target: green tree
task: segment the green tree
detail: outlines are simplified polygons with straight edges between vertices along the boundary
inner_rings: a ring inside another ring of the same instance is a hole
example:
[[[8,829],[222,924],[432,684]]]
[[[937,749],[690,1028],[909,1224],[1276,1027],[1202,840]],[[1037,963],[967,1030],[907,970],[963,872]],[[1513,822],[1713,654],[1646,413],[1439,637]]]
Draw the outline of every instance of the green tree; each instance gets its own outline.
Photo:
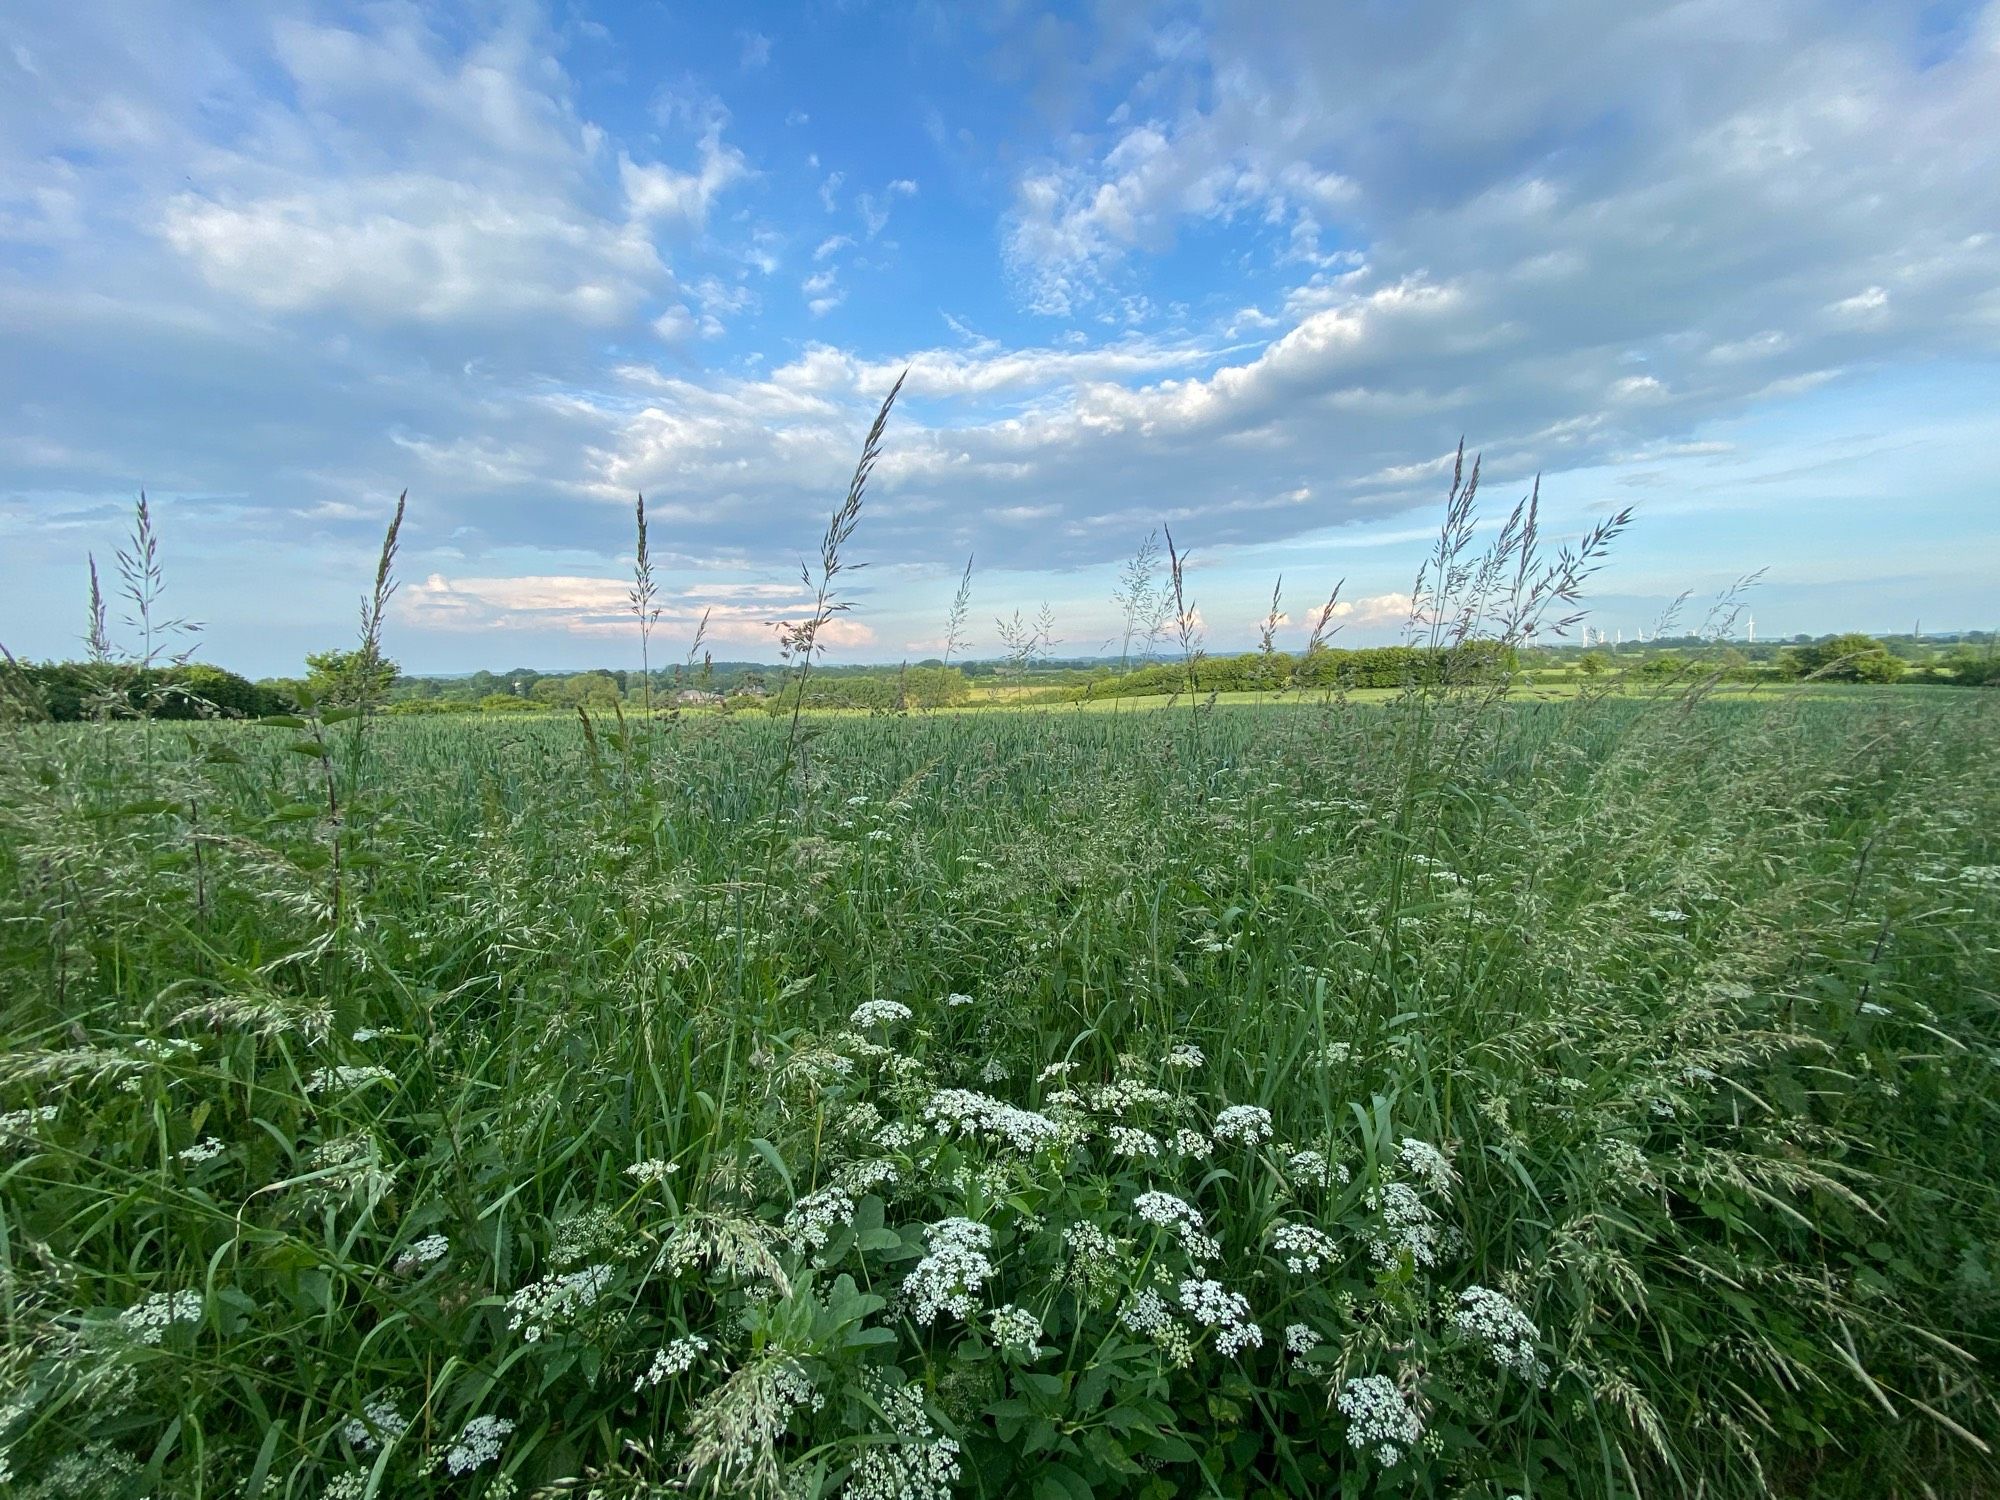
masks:
[[[1793,647],[1789,653],[1789,664],[1796,675],[1818,677],[1824,680],[1869,682],[1893,682],[1903,675],[1905,664],[1891,653],[1879,639],[1857,632],[1848,632],[1821,641]]]
[[[332,649],[310,654],[305,658],[308,671],[305,687],[321,705],[331,707],[350,707],[366,702],[376,702],[384,698],[400,671],[394,661],[364,647],[348,649]]]

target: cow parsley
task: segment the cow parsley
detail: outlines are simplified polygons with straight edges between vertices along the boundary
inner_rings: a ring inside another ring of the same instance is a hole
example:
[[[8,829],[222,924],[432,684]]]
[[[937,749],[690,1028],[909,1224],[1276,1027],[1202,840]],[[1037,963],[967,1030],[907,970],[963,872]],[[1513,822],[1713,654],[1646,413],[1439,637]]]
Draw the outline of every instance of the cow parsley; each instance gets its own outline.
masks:
[[[899,1002],[883,999],[872,999],[859,1004],[850,1015],[850,1024],[857,1029],[864,1030],[873,1027],[887,1027],[911,1019],[912,1013],[909,1007]]]
[[[1440,1194],[1448,1193],[1455,1177],[1447,1157],[1435,1147],[1414,1137],[1404,1137],[1397,1152],[1405,1170],[1431,1190]]]
[[[1024,1153],[1054,1144],[1062,1135],[1058,1125],[1047,1117],[970,1090],[950,1088],[934,1091],[922,1110],[924,1120],[944,1135],[960,1132],[973,1137],[1002,1141]]]
[[[1240,1294],[1229,1291],[1212,1279],[1188,1278],[1180,1283],[1179,1294],[1182,1305],[1199,1326],[1216,1329],[1216,1349],[1223,1355],[1232,1357],[1245,1348],[1261,1347],[1263,1340],[1261,1329],[1250,1319],[1248,1301]]]
[[[469,1420],[444,1455],[445,1466],[456,1476],[474,1471],[499,1457],[503,1440],[517,1425],[510,1419],[482,1414]]]
[[[170,1293],[154,1293],[142,1302],[121,1312],[117,1320],[119,1328],[144,1345],[158,1345],[168,1330],[180,1323],[199,1323],[203,1315],[203,1299],[194,1291],[178,1291]]]
[[[550,1330],[576,1321],[596,1303],[614,1275],[614,1267],[598,1264],[577,1271],[547,1277],[515,1292],[506,1303],[512,1314],[507,1325],[510,1330],[519,1330],[527,1342],[537,1342]]]
[[[1212,1132],[1218,1142],[1251,1146],[1272,1137],[1272,1118],[1269,1111],[1260,1107],[1248,1105],[1238,1105],[1225,1108],[1216,1118]]]
[[[635,1379],[633,1388],[635,1392],[654,1386],[671,1377],[685,1373],[694,1366],[710,1347],[707,1340],[697,1335],[688,1335],[674,1340],[656,1353],[650,1367]]]
[[[903,1294],[910,1300],[913,1319],[921,1324],[932,1324],[945,1312],[963,1320],[972,1317],[977,1295],[995,1269],[985,1253],[992,1248],[992,1231],[985,1224],[955,1216],[927,1227],[924,1235],[931,1252],[919,1260],[903,1282]]]
[[[1309,1274],[1335,1262],[1337,1258],[1336,1247],[1330,1237],[1312,1226],[1285,1223],[1277,1225],[1271,1235],[1273,1249],[1285,1259],[1287,1270],[1295,1275]]]
[[[381,1443],[394,1444],[409,1429],[410,1421],[400,1413],[397,1401],[390,1395],[377,1395],[364,1403],[361,1416],[349,1419],[342,1425],[341,1435],[356,1452],[371,1452]]]
[[[856,1210],[855,1201],[849,1192],[838,1186],[830,1186],[813,1192],[798,1200],[785,1217],[784,1226],[787,1237],[810,1250],[820,1249],[830,1240],[837,1229],[851,1224]]]
[[[1458,1306],[1449,1317],[1452,1328],[1464,1339],[1484,1344],[1495,1363],[1533,1385],[1541,1385],[1548,1368],[1536,1353],[1535,1342],[1539,1335],[1536,1325],[1504,1295],[1477,1284],[1460,1293]]]
[[[410,1275],[444,1257],[449,1252],[449,1242],[446,1236],[439,1234],[431,1234],[408,1245],[394,1262],[393,1268],[398,1274]]]
[[[1423,1437],[1423,1422],[1393,1381],[1379,1374],[1349,1378],[1339,1394],[1336,1407],[1349,1420],[1348,1441],[1357,1451],[1373,1447],[1376,1460],[1386,1467],[1395,1465],[1406,1451]]]

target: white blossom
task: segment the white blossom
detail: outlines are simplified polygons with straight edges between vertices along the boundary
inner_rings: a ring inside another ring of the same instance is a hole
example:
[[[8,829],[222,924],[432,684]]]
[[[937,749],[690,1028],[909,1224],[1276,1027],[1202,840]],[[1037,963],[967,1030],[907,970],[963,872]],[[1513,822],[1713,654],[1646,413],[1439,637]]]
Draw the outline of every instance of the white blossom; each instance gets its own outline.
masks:
[[[887,1027],[911,1019],[912,1013],[909,1007],[897,1001],[882,999],[872,999],[859,1004],[851,1014],[849,1020],[851,1025],[862,1030],[878,1026]]]
[[[1286,1352],[1295,1358],[1302,1358],[1312,1352],[1322,1341],[1321,1337],[1313,1328],[1303,1323],[1288,1324],[1283,1335]]]
[[[902,1291],[911,1303],[912,1317],[920,1324],[932,1324],[943,1312],[964,1320],[973,1316],[977,1295],[994,1269],[986,1254],[992,1245],[992,1231],[984,1224],[956,1216],[929,1226],[924,1235],[931,1252],[919,1260],[904,1280]]]
[[[1261,1329],[1250,1319],[1248,1302],[1241,1294],[1230,1292],[1213,1279],[1189,1278],[1180,1283],[1179,1294],[1182,1305],[1199,1326],[1215,1329],[1217,1352],[1232,1357],[1245,1348],[1261,1347],[1263,1340]]]
[[[360,1417],[351,1418],[341,1427],[341,1435],[353,1449],[359,1452],[373,1451],[380,1443],[394,1444],[408,1429],[411,1422],[401,1414],[394,1396],[378,1395],[365,1402]]]
[[[504,1438],[517,1425],[510,1419],[482,1414],[468,1421],[445,1454],[445,1464],[455,1476],[474,1471],[498,1458]]]
[[[679,1164],[665,1161],[657,1158],[651,1158],[636,1162],[624,1169],[624,1174],[632,1178],[642,1186],[660,1182],[679,1170]]]
[[[550,1276],[517,1291],[508,1299],[507,1306],[512,1313],[507,1326],[511,1330],[519,1330],[527,1342],[537,1342],[550,1330],[575,1321],[595,1304],[614,1276],[614,1267],[598,1263],[577,1271]]]
[[[1215,1120],[1212,1132],[1218,1142],[1251,1146],[1272,1137],[1272,1118],[1268,1110],[1253,1105],[1235,1105],[1223,1109]]]
[[[841,1186],[830,1186],[811,1193],[796,1202],[785,1217],[785,1233],[795,1242],[813,1251],[823,1247],[838,1229],[851,1224],[856,1210],[855,1199]]]
[[[973,1137],[1002,1141],[1025,1153],[1056,1143],[1062,1132],[1048,1117],[969,1090],[947,1088],[934,1092],[922,1110],[925,1121],[944,1135],[960,1132]]]
[[[1449,1192],[1454,1176],[1448,1158],[1434,1146],[1414,1137],[1404,1137],[1398,1148],[1399,1158],[1405,1170],[1433,1191],[1441,1194]]]
[[[1451,1327],[1463,1338],[1484,1344],[1497,1365],[1514,1373],[1531,1384],[1540,1385],[1548,1370],[1534,1349],[1539,1330],[1523,1311],[1500,1293],[1476,1284],[1459,1294],[1459,1305],[1450,1316]]]
[[[707,1340],[697,1335],[688,1335],[674,1340],[656,1353],[650,1367],[635,1379],[633,1388],[635,1392],[654,1386],[671,1377],[683,1374],[693,1367],[710,1347]]]
[[[1032,1357],[1037,1351],[1043,1332],[1040,1320],[1031,1311],[1009,1304],[996,1309],[992,1315],[991,1327],[994,1340],[1004,1349],[1014,1352],[1023,1352]]]
[[[1373,1447],[1377,1461],[1386,1467],[1395,1465],[1407,1450],[1423,1438],[1423,1422],[1393,1381],[1380,1374],[1350,1378],[1341,1390],[1336,1402],[1339,1411],[1349,1419],[1348,1440],[1357,1451]]]
[[[220,1156],[227,1148],[224,1142],[214,1137],[208,1137],[193,1145],[183,1149],[177,1153],[180,1160],[191,1165],[201,1164]]]
[[[446,1236],[439,1234],[431,1234],[408,1245],[394,1263],[394,1269],[398,1274],[409,1275],[443,1258],[449,1252],[449,1242]]]
[[[1295,1275],[1309,1274],[1334,1263],[1338,1258],[1334,1242],[1323,1232],[1311,1226],[1286,1223],[1275,1226],[1272,1232],[1272,1248],[1284,1258],[1288,1271]]]
[[[142,1302],[124,1310],[117,1319],[120,1328],[142,1344],[158,1345],[171,1327],[181,1323],[198,1323],[203,1317],[203,1298],[191,1290],[169,1293],[153,1293]]]

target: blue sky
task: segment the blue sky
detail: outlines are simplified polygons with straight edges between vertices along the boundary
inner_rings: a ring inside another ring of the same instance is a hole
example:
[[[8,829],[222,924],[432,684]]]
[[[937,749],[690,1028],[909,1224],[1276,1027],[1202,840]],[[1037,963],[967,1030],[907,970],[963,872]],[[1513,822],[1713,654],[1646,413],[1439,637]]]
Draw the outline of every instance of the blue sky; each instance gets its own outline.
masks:
[[[1052,605],[1065,652],[1094,653],[1115,633],[1116,568],[1161,523],[1193,554],[1192,589],[1212,648],[1246,647],[1282,571],[1296,645],[1309,610],[1344,576],[1346,640],[1393,640],[1458,437],[1482,452],[1496,509],[1541,473],[1550,535],[1567,538],[1628,503],[1638,519],[1595,589],[1596,624],[1629,633],[1759,567],[1758,633],[1995,625],[2000,526],[1989,473],[2000,404],[2000,4],[1545,0],[1321,6],[525,3],[463,6],[16,0],[0,22],[0,641],[25,656],[70,655],[84,626],[85,557],[114,551],[142,485],[153,499],[174,607],[206,622],[206,658],[263,675],[349,636],[382,524],[400,489],[411,498],[390,650],[412,670],[625,664],[631,495],[646,492],[675,638],[708,608],[718,655],[764,657],[876,402],[905,365],[912,372],[852,555],[865,564],[836,654],[887,660],[935,651],[960,567],[974,555],[974,651],[994,649],[993,617]]]

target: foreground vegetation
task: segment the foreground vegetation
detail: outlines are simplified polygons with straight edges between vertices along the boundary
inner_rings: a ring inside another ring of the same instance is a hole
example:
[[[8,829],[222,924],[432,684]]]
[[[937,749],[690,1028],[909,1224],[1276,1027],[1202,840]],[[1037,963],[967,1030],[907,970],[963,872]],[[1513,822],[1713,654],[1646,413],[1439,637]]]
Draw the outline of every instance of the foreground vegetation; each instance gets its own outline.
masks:
[[[760,719],[586,735],[574,722],[17,730],[6,759],[3,820],[5,1461],[23,1495],[649,1493],[671,1484],[802,1494],[1519,1494],[1975,1492],[1990,1483],[1996,1256],[1994,955],[2000,934],[1998,724],[1984,700],[1498,705],[1463,697],[1314,710],[828,722],[783,781],[784,726]]]

